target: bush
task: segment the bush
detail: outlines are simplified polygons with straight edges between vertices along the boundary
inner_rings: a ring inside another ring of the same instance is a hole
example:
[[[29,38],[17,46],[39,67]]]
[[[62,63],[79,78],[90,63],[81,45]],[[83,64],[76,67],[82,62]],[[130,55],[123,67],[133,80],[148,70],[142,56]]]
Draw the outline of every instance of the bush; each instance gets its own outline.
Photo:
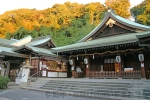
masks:
[[[0,75],[0,89],[4,89],[7,88],[7,83],[11,80],[6,76],[4,76]]]

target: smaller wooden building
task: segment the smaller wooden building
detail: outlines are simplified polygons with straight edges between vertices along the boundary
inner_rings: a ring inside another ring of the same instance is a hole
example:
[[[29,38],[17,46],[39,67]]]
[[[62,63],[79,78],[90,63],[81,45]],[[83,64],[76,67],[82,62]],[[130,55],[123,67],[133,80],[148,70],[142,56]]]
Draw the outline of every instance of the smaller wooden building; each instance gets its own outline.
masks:
[[[42,77],[67,77],[67,67],[68,61],[65,57],[61,56],[60,56],[56,54],[51,53],[50,49],[56,47],[56,46],[53,42],[50,36],[42,36],[44,37],[40,37],[35,39],[31,39],[31,41],[27,43],[25,43],[25,44],[13,49],[13,51],[18,53],[30,55],[30,59],[31,65],[32,66],[35,68],[31,69],[31,75],[34,75],[32,74],[38,75]],[[39,74],[35,74],[36,72],[37,73]]]
[[[15,81],[15,76],[16,78],[18,73],[21,63],[22,65],[22,62],[29,58],[29,55],[17,53],[17,52],[12,51],[13,48],[15,48],[17,47],[11,44],[15,42],[19,40],[14,40],[14,39],[12,40],[0,39],[0,75],[2,75],[9,76],[11,81]]]
[[[24,38],[19,40],[14,39],[8,40],[4,39],[0,39],[0,75],[5,75],[10,77],[11,81],[15,81],[15,79],[17,76],[23,64],[23,62],[30,61],[31,66],[33,66],[33,68],[31,70],[30,75],[34,75],[33,77],[37,76],[44,77],[67,77],[68,73],[67,71],[68,59],[67,61],[66,57],[60,56],[56,54],[51,53],[50,49],[57,46],[53,43],[53,42],[50,36],[46,36],[34,39],[33,40],[31,36],[28,36]]]

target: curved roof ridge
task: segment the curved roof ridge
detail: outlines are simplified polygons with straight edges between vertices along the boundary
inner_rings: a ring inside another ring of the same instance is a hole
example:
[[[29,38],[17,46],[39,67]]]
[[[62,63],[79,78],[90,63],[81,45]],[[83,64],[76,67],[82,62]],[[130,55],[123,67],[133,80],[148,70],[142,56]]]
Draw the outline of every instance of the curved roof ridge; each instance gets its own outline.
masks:
[[[43,36],[36,38],[34,38],[30,41],[35,41],[41,39],[51,38],[51,36],[49,35],[45,35],[47,36]]]
[[[127,26],[132,27],[136,29],[147,31],[150,31],[150,27],[145,25],[140,24],[132,21],[124,18],[116,14],[115,13],[113,10],[109,9],[105,14],[105,16],[101,23],[93,30],[87,35],[76,43],[81,42],[83,42],[87,40],[88,39],[93,35],[106,23],[109,18],[113,18],[112,19],[117,21],[118,22],[119,22]]]

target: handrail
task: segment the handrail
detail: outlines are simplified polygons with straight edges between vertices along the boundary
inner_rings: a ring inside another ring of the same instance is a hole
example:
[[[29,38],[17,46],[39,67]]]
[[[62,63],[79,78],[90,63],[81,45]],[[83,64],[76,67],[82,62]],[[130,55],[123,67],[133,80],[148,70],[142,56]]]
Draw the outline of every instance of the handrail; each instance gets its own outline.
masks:
[[[29,86],[31,81],[31,79],[34,75],[37,75],[36,79],[37,80],[38,79],[38,75],[37,74],[41,73],[41,71],[39,71],[37,72],[32,75],[28,77],[27,86]]]
[[[29,78],[34,77],[32,76],[36,75],[42,71],[39,71],[33,74],[34,75],[29,76]]]

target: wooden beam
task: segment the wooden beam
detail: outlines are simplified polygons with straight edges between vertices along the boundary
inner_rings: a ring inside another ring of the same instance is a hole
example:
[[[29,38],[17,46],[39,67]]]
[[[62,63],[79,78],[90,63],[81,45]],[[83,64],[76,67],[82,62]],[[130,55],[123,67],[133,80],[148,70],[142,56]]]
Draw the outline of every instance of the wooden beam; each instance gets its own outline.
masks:
[[[135,29],[121,24],[121,23],[116,22],[115,25],[116,25],[120,27],[128,30],[135,31]]]

